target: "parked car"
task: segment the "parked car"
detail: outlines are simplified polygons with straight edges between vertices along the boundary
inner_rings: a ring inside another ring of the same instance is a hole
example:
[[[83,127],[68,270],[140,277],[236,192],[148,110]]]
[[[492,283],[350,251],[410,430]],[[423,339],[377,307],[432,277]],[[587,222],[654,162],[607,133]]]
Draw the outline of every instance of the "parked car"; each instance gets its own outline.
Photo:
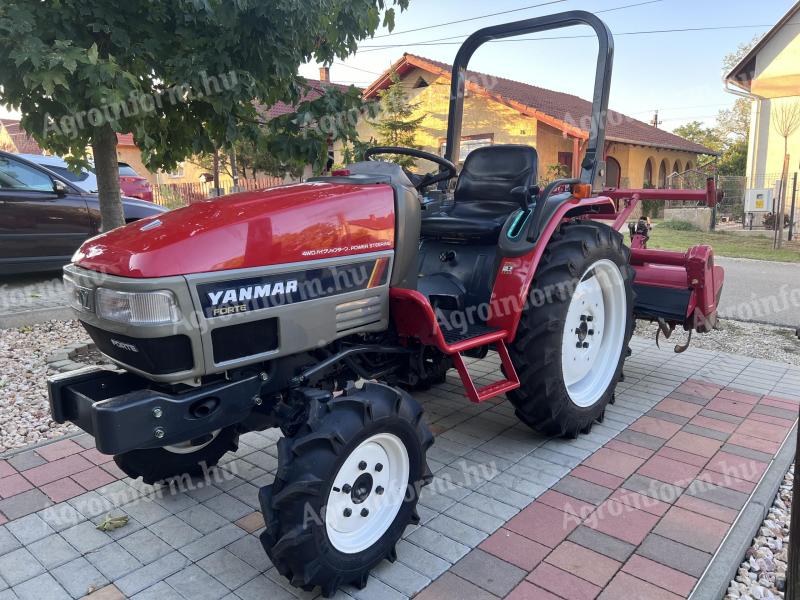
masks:
[[[150,182],[146,178],[139,175],[131,166],[126,163],[120,162],[119,167],[120,186],[125,195],[147,201],[153,202],[153,194]]]
[[[84,240],[99,233],[101,221],[98,194],[89,192],[57,171],[41,166],[22,156],[0,151],[0,275],[60,269]],[[123,197],[123,208],[127,222],[162,213],[167,209],[149,202]]]

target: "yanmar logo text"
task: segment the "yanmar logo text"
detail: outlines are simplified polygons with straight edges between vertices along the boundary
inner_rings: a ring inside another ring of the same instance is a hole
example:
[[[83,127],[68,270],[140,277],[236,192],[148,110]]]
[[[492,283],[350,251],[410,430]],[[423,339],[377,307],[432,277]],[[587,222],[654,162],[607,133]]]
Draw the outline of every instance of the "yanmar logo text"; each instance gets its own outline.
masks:
[[[228,304],[248,301],[294,293],[298,291],[298,280],[279,281],[279,282],[233,288],[212,292],[208,292],[208,297],[213,307],[222,304]]]

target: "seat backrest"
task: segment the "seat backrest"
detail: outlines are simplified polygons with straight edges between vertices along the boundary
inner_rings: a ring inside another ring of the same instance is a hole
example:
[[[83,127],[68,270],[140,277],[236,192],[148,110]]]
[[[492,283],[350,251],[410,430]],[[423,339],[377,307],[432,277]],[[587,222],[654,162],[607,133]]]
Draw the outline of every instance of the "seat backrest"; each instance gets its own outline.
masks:
[[[475,149],[467,156],[457,182],[454,194],[455,202],[501,201],[506,202],[512,201],[510,194],[511,190],[519,186],[534,186],[537,180],[538,156],[535,148],[525,145],[494,145]]]

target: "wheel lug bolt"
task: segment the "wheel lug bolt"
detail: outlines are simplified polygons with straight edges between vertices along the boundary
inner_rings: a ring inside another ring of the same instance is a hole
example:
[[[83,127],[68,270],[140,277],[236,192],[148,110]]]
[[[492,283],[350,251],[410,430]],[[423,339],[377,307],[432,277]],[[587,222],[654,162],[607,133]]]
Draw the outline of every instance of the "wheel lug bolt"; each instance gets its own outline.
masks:
[[[352,491],[352,487],[348,484],[344,484],[346,485],[342,486],[342,492],[348,494]]]
[[[593,316],[591,315],[589,315],[586,320],[590,322],[594,321],[593,320]]]
[[[581,321],[587,321],[587,316],[585,315],[581,315],[580,317]],[[591,320],[590,318],[589,320]]]
[[[378,495],[382,495],[384,492],[384,488],[380,486],[378,486],[377,488],[376,486],[375,493]]]
[[[370,514],[369,513],[368,509],[364,508],[365,509],[362,509],[360,514],[361,514],[362,517],[366,517]]]
[[[582,348],[582,344],[581,342],[577,342],[576,344],[576,348]]]
[[[365,461],[361,461],[358,466],[359,470],[366,470],[367,466],[367,464]]]
[[[594,331],[593,329],[589,329],[588,331],[588,335],[593,336],[595,332]]]
[[[343,512],[344,517],[349,517],[352,515],[352,511],[350,508],[346,508]]]
[[[381,472],[383,470],[383,466],[381,463],[377,463],[375,467],[375,471],[377,472]]]
[[[589,343],[588,342],[584,342],[583,344],[583,348],[587,348],[589,347]]]

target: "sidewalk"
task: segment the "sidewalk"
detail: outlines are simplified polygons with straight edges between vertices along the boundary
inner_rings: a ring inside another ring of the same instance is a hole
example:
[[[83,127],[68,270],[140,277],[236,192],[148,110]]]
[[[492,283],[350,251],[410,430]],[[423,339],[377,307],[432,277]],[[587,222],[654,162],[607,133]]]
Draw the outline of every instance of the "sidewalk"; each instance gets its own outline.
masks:
[[[456,600],[626,598],[667,600],[688,597],[743,512],[795,423],[800,397],[800,368],[693,349],[681,355],[656,348],[651,340],[635,338],[615,405],[607,408],[605,421],[577,440],[546,440],[518,423],[508,402],[473,404],[464,399],[454,373],[446,383],[418,396],[438,437],[428,461],[437,478],[420,499],[421,525],[410,527],[397,548],[398,562],[379,564],[365,590],[346,588],[337,595],[338,600],[451,599]],[[242,598],[286,600],[317,597],[289,586],[272,568],[257,539],[263,525],[257,502],[258,489],[272,480],[277,464],[277,430],[243,435],[238,454],[225,457],[222,469],[179,493],[123,478],[111,460],[93,449],[90,437],[82,435],[13,454],[0,463],[0,600],[80,598],[93,589],[92,599]],[[470,367],[487,384],[498,368],[492,355]],[[95,528],[108,515],[129,517],[128,525],[106,533]],[[729,565],[734,571],[742,556],[736,556]]]

